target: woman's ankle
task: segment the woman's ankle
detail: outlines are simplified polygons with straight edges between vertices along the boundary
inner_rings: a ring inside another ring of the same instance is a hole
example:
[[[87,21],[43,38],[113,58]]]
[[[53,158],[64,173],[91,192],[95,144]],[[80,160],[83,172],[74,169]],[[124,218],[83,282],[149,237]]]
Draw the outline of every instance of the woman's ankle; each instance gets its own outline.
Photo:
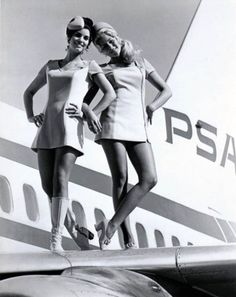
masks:
[[[132,235],[129,233],[125,234],[123,234],[124,242],[125,244],[134,243],[134,239]]]
[[[107,229],[106,232],[107,237],[110,238],[113,236],[118,227],[111,219],[108,223]]]

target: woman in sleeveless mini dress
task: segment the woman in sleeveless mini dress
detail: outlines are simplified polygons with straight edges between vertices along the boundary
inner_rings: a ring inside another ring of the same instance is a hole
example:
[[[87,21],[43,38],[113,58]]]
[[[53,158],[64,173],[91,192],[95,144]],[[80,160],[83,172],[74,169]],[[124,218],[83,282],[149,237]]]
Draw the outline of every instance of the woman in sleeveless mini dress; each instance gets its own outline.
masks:
[[[143,197],[156,185],[157,181],[155,164],[151,145],[148,138],[147,131],[147,126],[148,122],[152,123],[153,112],[164,104],[171,96],[171,90],[162,78],[158,74],[152,65],[145,59],[135,52],[131,43],[120,38],[112,26],[106,23],[100,22],[94,25],[94,37],[93,42],[100,52],[110,58],[109,62],[101,66],[106,76],[111,83],[116,93],[116,98],[101,115],[100,119],[102,126],[102,130],[96,136],[95,141],[101,144],[103,148],[107,158],[111,172],[113,184],[113,202],[115,210],[115,214],[109,221],[105,219],[95,226],[97,231],[102,231],[99,240],[101,250],[109,243],[111,238],[120,225],[123,232],[124,244],[126,248],[131,248],[135,247],[134,239],[128,223],[128,216],[140,202]],[[145,107],[145,79],[147,79],[159,92],[151,104]],[[138,183],[129,190],[127,188],[128,182],[127,155],[136,170],[138,177]]]
[[[81,58],[82,53],[87,49],[91,41],[91,30],[93,23],[91,19],[78,16],[69,21],[66,32],[68,44],[66,58],[59,60],[49,60],[43,67],[24,93],[24,100],[27,117],[30,122],[35,123],[38,128],[37,134],[32,145],[32,149],[37,152],[39,170],[43,189],[49,197],[51,204],[51,214],[52,228],[50,250],[56,252],[64,251],[61,244],[64,223],[66,218],[67,224],[72,224],[72,230],[75,226],[75,220],[71,205],[68,198],[68,182],[72,169],[77,157],[83,155],[83,144],[84,140],[83,125],[83,112],[87,120],[89,127],[94,133],[98,133],[101,129],[101,125],[96,115],[105,109],[115,97],[114,90],[98,65],[95,61],[86,61]],[[48,87],[48,101],[43,113],[34,116],[33,107],[33,97],[38,90],[46,84]],[[92,111],[89,107],[83,104],[83,100],[87,92],[94,83],[103,91],[103,96],[99,102]]]

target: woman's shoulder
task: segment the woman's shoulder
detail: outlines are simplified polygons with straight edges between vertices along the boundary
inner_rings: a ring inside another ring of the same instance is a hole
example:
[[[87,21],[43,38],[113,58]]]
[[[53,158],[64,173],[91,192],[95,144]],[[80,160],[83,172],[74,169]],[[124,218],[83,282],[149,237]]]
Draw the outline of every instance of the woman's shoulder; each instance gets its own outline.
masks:
[[[88,70],[91,75],[99,73],[102,73],[103,72],[101,68],[95,60],[89,60],[88,62],[87,60],[88,66]]]
[[[100,65],[94,60],[90,60],[86,61],[89,66],[91,67],[95,66],[98,67],[96,66],[100,67]]]
[[[38,75],[43,76],[50,70],[55,68],[56,65],[58,65],[58,60],[48,60],[41,68],[38,73]]]
[[[99,65],[103,71],[105,73],[113,71],[115,69],[119,69],[120,67],[121,66],[117,64],[103,63],[101,64],[99,64]]]
[[[144,67],[145,65],[145,63],[146,59],[142,56],[144,55],[142,55],[138,54],[140,55],[136,55],[134,61],[134,63],[138,66]]]
[[[155,69],[151,63],[144,57],[140,55],[135,58],[135,63],[138,67],[143,68],[147,71],[150,72],[154,70]]]
[[[49,70],[50,69],[58,68],[59,64],[61,60],[59,59],[50,59],[46,64]]]

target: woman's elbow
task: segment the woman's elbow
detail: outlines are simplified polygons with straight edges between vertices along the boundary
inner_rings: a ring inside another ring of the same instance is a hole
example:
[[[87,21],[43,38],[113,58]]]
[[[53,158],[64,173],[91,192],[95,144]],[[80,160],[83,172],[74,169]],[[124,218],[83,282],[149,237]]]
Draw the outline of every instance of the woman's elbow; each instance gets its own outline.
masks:
[[[167,95],[168,99],[172,97],[173,94],[171,88],[167,85],[166,84],[165,91]]]
[[[110,99],[110,101],[112,101],[116,98],[116,94],[114,90],[113,89],[111,90],[107,93],[107,95]]]
[[[23,94],[23,97],[25,104],[28,102],[30,95],[30,93],[28,89],[26,89]]]
[[[30,96],[30,98],[33,97],[35,92],[34,93],[32,89],[28,87],[24,92],[23,96],[25,98],[23,99],[28,99]]]

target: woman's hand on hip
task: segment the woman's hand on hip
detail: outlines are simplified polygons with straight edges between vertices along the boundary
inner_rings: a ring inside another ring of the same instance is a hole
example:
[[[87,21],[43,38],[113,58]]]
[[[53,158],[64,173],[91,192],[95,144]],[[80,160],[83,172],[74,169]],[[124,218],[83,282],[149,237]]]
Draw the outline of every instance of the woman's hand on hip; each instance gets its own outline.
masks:
[[[89,130],[93,132],[95,134],[96,134],[101,131],[102,127],[99,119],[96,115],[92,110],[88,110],[90,111],[86,112],[86,118]]]
[[[67,113],[70,118],[79,118],[77,117],[83,118],[83,112],[81,110],[77,105],[73,103],[69,103],[69,105],[66,109],[65,107],[65,112]]]
[[[28,117],[29,122],[35,123],[34,124],[38,127],[40,127],[43,123],[44,118],[44,114],[43,113],[39,113],[41,114],[33,116],[29,118]]]

